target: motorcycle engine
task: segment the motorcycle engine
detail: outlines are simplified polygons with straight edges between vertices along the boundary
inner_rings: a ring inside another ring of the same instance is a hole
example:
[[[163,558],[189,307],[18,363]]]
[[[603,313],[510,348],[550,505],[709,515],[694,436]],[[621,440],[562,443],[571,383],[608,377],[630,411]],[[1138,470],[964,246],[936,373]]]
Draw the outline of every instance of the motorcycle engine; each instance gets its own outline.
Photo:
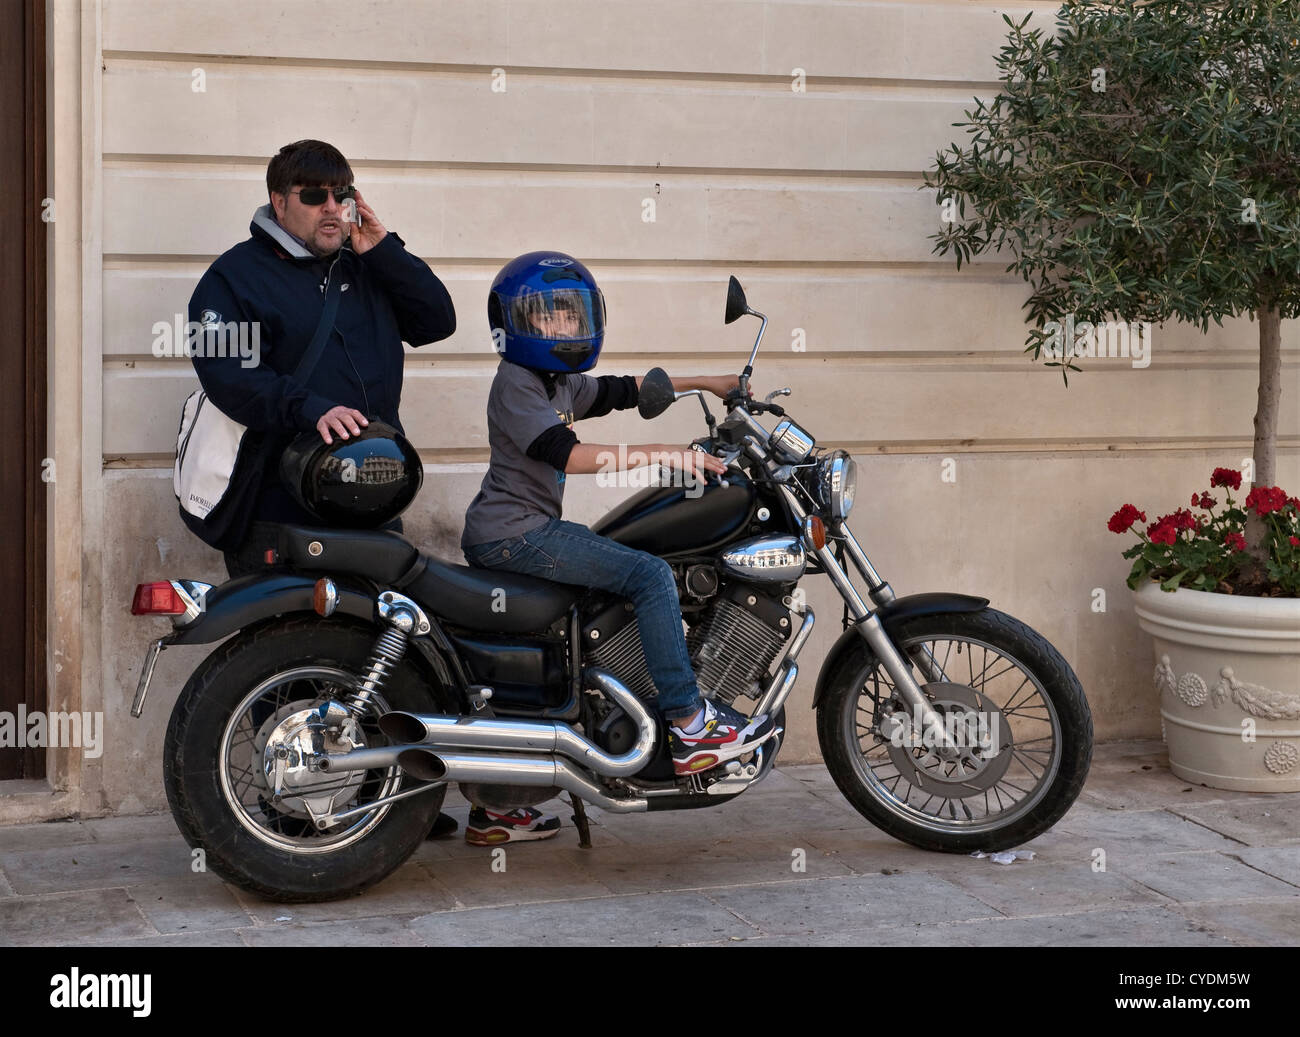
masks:
[[[686,573],[682,605],[690,626],[685,640],[702,695],[729,704],[739,696],[756,697],[771,665],[794,631],[793,615],[782,602],[783,595],[739,581],[719,583],[715,574],[709,581],[699,565]],[[584,664],[604,669],[643,699],[657,694],[645,661],[633,605],[620,599],[590,618],[583,628]]]

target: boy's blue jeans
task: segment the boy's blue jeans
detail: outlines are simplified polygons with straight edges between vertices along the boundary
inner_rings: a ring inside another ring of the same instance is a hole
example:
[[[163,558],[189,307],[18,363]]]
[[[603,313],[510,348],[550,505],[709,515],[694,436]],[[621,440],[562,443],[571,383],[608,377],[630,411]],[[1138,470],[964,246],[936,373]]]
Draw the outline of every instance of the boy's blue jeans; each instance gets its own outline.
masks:
[[[553,518],[540,527],[525,534],[464,548],[465,557],[471,565],[488,569],[499,569],[563,583],[604,589],[633,601],[647,666],[658,693],[657,706],[669,721],[691,717],[702,704],[686,647],[675,581],[669,564],[651,554],[619,544],[579,524]]]

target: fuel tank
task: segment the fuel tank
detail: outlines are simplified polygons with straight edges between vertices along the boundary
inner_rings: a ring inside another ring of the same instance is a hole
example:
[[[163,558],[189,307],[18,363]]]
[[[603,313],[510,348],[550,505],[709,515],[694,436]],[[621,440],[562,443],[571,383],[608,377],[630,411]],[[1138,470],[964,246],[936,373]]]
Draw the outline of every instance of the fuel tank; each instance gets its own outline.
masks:
[[[739,469],[733,468],[726,473],[726,486],[712,481],[704,485],[649,487],[632,496],[591,526],[593,531],[627,546],[661,556],[690,553],[721,544],[741,530],[753,511],[756,492],[752,480]]]

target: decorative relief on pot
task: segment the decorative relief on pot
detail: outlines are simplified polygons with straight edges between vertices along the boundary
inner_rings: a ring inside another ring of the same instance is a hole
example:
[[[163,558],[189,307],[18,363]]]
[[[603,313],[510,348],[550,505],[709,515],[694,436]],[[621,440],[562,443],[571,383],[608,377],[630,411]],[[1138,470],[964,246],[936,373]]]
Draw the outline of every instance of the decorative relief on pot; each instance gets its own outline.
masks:
[[[1154,681],[1157,692],[1161,694],[1167,693],[1174,694],[1176,689],[1177,681],[1168,655],[1162,655],[1154,673]]]
[[[1195,707],[1204,704],[1209,696],[1209,690],[1205,680],[1195,673],[1189,672],[1178,678],[1173,669],[1168,655],[1162,655],[1154,674],[1154,680],[1157,691],[1162,694],[1167,693],[1176,697],[1189,706]]]
[[[1229,698],[1248,714],[1267,720],[1291,720],[1300,718],[1300,697],[1269,689],[1262,686],[1237,680],[1231,667],[1223,667],[1220,672],[1221,678],[1212,689],[1215,706],[1222,704],[1225,698]]]
[[[1294,744],[1278,741],[1274,741],[1264,753],[1264,763],[1266,768],[1273,773],[1279,775],[1284,775],[1293,770],[1300,759],[1300,750]]]
[[[1188,672],[1181,677],[1178,681],[1175,693],[1179,699],[1188,705],[1194,707],[1202,705],[1209,698],[1209,690],[1205,680],[1197,674]]]

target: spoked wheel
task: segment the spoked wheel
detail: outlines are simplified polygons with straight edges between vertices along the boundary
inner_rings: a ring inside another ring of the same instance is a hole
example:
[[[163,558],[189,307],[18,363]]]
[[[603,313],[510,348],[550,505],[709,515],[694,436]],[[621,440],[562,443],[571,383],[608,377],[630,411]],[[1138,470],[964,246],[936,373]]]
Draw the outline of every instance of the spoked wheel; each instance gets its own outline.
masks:
[[[986,608],[978,612],[920,616],[900,624],[895,633],[899,650],[930,669],[917,676],[952,745],[946,746],[908,710],[885,669],[865,647],[846,657],[831,676],[818,712],[818,739],[831,776],[854,807],[883,831],[921,848],[950,852],[1005,849],[1026,842],[1050,828],[1074,802],[1087,775],[1092,745],[1092,719],[1078,679],[1057,651],[1031,628],[1000,612]]]
[[[203,850],[205,865],[225,879],[260,896],[283,901],[325,900],[356,894],[393,872],[421,843],[443,802],[446,786],[438,785],[403,799],[367,808],[384,797],[425,787],[387,759],[366,770],[336,771],[321,768],[321,759],[353,751],[382,749],[388,742],[376,722],[389,708],[432,713],[452,710],[444,691],[409,655],[394,668],[367,712],[356,718],[344,707],[377,639],[376,629],[335,621],[295,618],[259,626],[224,643],[200,666],[181,693],[171,717],[164,750],[164,778],[171,810],[190,845]]]

